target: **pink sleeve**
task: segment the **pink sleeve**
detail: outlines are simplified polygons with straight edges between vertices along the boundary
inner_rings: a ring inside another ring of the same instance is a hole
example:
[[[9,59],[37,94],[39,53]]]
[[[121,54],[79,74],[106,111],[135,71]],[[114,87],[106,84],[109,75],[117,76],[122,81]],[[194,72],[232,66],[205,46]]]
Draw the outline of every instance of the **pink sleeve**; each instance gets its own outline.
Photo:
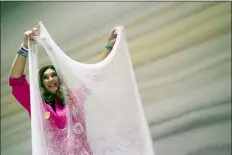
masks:
[[[49,113],[50,111],[50,117],[49,119],[54,122],[54,123],[59,129],[63,129],[65,127],[66,121],[66,114],[65,110],[61,110],[60,108],[56,108],[57,112],[58,113],[55,113],[50,105],[46,104],[46,106]]]
[[[23,106],[28,112],[30,116],[30,89],[29,84],[26,79],[26,76],[24,75],[20,78],[15,78],[9,77],[9,84],[12,88],[12,93],[13,95],[22,106]]]

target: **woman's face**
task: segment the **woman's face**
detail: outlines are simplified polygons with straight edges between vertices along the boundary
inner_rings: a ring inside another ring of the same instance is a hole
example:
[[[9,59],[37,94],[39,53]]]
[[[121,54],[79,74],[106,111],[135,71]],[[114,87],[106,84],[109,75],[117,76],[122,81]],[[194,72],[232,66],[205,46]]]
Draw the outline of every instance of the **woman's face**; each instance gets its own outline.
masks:
[[[56,93],[60,85],[60,83],[56,72],[55,71],[55,70],[49,68],[49,69],[46,70],[43,75],[43,81],[42,79],[44,87],[51,93],[53,94],[57,94]]]

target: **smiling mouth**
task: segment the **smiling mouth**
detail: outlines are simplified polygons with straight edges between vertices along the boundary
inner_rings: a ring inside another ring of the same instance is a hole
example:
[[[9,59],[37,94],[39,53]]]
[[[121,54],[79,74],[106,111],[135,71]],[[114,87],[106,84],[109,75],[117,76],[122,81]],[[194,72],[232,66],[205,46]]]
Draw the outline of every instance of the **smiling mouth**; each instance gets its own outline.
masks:
[[[50,87],[48,88],[53,88],[58,86],[56,84],[52,84],[48,86]]]

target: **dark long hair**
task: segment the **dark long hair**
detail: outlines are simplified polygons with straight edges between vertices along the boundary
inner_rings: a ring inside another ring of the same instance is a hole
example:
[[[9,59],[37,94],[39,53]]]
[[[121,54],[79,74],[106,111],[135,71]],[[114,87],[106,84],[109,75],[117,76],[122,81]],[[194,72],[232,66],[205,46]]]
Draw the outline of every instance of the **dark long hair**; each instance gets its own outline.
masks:
[[[56,70],[54,66],[52,65],[48,65],[43,67],[39,70],[39,80],[41,92],[41,95],[43,99],[46,103],[52,105],[50,106],[54,106],[54,102],[56,98],[60,100],[61,106],[64,107],[64,99],[62,91],[59,86],[56,94],[53,94],[51,93],[44,87],[43,82],[43,78],[44,72],[48,69],[53,69],[56,73]],[[60,84],[61,84],[60,78],[58,77]]]

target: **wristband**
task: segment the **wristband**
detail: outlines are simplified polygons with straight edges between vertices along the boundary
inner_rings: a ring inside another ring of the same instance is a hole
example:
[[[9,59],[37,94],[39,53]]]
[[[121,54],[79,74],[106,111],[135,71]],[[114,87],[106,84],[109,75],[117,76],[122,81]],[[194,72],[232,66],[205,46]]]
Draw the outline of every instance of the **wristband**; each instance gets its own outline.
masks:
[[[22,48],[27,51],[29,50],[27,48],[23,46],[23,45],[22,43],[21,48]]]
[[[18,51],[18,54],[26,58],[27,58],[28,54],[28,51],[22,44],[21,47]]]
[[[113,48],[113,45],[109,45],[109,43],[105,48],[109,50],[110,52]]]

